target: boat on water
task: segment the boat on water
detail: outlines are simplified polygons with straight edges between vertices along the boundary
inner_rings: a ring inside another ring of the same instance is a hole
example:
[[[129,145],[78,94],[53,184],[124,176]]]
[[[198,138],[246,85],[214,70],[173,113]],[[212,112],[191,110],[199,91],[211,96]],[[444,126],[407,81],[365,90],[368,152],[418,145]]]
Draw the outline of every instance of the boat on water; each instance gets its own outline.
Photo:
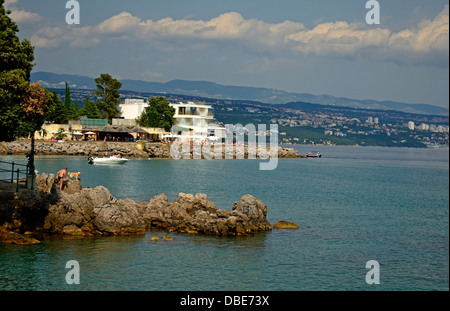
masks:
[[[98,157],[94,157],[96,158],[90,157],[88,159],[88,163],[91,164],[123,164],[129,161],[127,158],[114,156],[115,155],[110,155],[112,156]]]
[[[310,158],[308,157],[315,158],[320,158],[322,157],[321,153],[316,151],[313,151],[308,153],[307,152],[306,157]]]

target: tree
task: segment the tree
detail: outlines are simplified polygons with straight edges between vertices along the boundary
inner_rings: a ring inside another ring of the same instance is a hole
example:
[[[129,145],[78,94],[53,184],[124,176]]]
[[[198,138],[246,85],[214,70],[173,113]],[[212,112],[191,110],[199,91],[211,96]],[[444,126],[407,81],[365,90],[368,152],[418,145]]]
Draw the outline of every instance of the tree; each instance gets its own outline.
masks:
[[[27,133],[30,124],[27,124],[27,115],[25,111],[25,106],[22,105],[23,101],[30,95],[29,83],[31,71],[34,65],[34,50],[29,40],[25,39],[21,42],[16,33],[20,30],[8,15],[11,11],[6,11],[4,7],[4,0],[0,0],[0,140],[4,140],[9,141]]]
[[[146,127],[152,127],[163,128],[169,132],[173,124],[175,109],[169,105],[171,103],[164,97],[159,96],[157,97],[151,97],[149,100],[149,105],[145,108],[143,112],[136,120],[137,124]]]
[[[93,93],[98,96],[101,100],[97,102],[97,106],[100,112],[104,119],[111,119],[119,116],[120,112],[118,111],[117,106],[120,102],[120,90],[122,83],[117,80],[113,78],[108,74],[101,74],[100,77],[95,79],[97,90]]]
[[[69,120],[78,120],[80,109],[77,102],[72,102],[71,100],[70,89],[68,83],[69,82],[66,82],[65,91],[64,103],[64,107],[66,111],[66,115],[67,115]]]
[[[46,96],[47,100],[44,106],[44,120],[46,121],[53,122],[59,124],[64,124],[68,123],[69,118],[66,110],[61,100],[56,91],[51,92],[46,89]]]
[[[88,118],[101,118],[101,115],[97,106],[95,102],[91,101],[90,96],[88,95],[84,102],[84,106],[81,109],[79,114],[82,116],[86,116]]]
[[[39,130],[44,122],[44,107],[47,100],[46,94],[46,90],[43,88],[41,88],[39,82],[30,83],[27,91],[22,100],[21,105],[24,108],[25,120],[22,120],[22,125],[18,128],[18,132],[19,136],[29,136],[34,137],[34,132]]]

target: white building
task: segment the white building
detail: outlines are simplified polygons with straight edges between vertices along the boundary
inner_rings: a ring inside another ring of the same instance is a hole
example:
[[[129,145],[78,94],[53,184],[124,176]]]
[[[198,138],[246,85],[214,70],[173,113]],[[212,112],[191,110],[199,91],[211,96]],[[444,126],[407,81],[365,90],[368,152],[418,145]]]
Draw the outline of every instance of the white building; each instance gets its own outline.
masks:
[[[429,125],[424,123],[421,123],[419,127],[420,130],[428,130],[429,129]]]
[[[204,140],[213,135],[219,136],[219,138],[224,137],[225,128],[220,127],[216,124],[211,122],[214,118],[211,105],[199,104],[190,101],[186,103],[181,102],[168,104],[175,109],[174,120],[174,129],[170,136],[174,138],[181,137],[182,140],[189,139]],[[140,116],[146,107],[148,107],[148,103],[142,99],[125,99],[124,103],[119,104],[119,109],[122,118],[134,120]]]
[[[148,106],[148,103],[142,99],[125,99],[124,103],[119,104],[119,110],[121,113],[121,117],[125,119],[131,119],[133,120],[139,117],[147,106]]]
[[[408,129],[410,130],[414,130],[415,126],[414,122],[413,121],[409,121],[408,124]]]
[[[220,127],[216,124],[212,123],[214,116],[212,111],[213,109],[211,105],[199,104],[190,101],[186,103],[181,102],[169,104],[171,107],[175,108],[174,121],[174,128],[176,133],[174,133],[173,137],[179,137],[183,140],[189,139],[192,140],[205,140],[209,137],[216,136],[220,138],[224,137],[225,128]]]

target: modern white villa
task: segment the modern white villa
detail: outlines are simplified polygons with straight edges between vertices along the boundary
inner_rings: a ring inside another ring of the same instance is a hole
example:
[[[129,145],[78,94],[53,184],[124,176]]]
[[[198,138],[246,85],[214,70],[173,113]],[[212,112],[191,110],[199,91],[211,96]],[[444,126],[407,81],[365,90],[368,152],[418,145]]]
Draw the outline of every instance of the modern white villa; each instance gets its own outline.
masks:
[[[164,135],[163,138],[169,138],[178,139],[182,141],[194,141],[219,140],[224,136],[225,129],[212,122],[214,118],[212,106],[189,101],[185,102],[169,103],[175,109],[174,120],[174,126],[170,135]],[[121,112],[121,117],[125,119],[135,119],[141,115],[148,103],[142,99],[125,99],[125,102],[119,105],[119,109]]]

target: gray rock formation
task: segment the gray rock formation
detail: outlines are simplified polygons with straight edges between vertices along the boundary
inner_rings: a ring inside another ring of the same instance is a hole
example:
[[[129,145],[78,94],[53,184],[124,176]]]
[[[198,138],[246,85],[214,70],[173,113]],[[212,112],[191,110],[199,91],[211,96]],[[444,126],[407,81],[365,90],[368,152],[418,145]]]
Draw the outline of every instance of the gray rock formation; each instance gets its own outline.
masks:
[[[223,210],[218,209],[212,202],[208,200],[206,194],[196,194],[196,195],[180,193],[178,197],[172,202],[168,202],[167,197],[163,194],[153,197],[148,205],[141,207],[143,216],[147,224],[147,228],[157,228],[167,230],[171,232],[196,233],[215,235],[244,235],[259,231],[267,231],[272,229],[270,223],[266,220],[267,210],[267,206],[261,201],[250,195],[245,195],[239,202],[235,202],[233,206],[233,211]]]
[[[196,233],[215,235],[244,235],[260,231],[267,231],[273,229],[266,219],[268,208],[263,202],[250,195],[243,196],[239,202],[235,202],[232,211],[218,209],[208,198],[206,194],[188,194],[180,193],[173,202],[168,202],[166,194],[161,194],[153,198],[148,202],[137,203],[130,199],[120,200],[113,197],[107,188],[100,186],[93,188],[82,188],[79,180],[68,180],[65,188],[60,191],[54,175],[50,174],[37,175],[36,182],[37,189],[32,191],[12,192],[0,192],[0,226],[8,231],[21,232],[43,232],[68,235],[85,236],[119,235],[128,234],[144,234],[149,228],[158,228],[173,232]]]

